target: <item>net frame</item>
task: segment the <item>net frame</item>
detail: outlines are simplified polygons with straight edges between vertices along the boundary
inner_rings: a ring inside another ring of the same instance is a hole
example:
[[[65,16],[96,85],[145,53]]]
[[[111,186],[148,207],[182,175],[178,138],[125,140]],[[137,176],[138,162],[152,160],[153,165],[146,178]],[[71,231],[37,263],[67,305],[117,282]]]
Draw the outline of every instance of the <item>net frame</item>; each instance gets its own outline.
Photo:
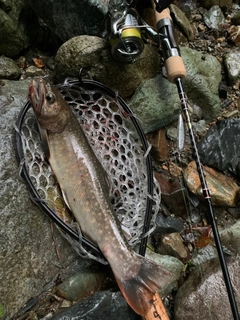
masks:
[[[128,240],[129,245],[135,248],[140,245],[139,253],[145,249],[147,237],[155,229],[155,220],[160,204],[160,187],[153,177],[151,160],[149,153],[150,147],[138,121],[123,99],[114,91],[102,84],[91,79],[83,79],[78,80],[66,79],[65,83],[56,85],[57,88],[77,116],[79,123],[84,131],[97,157],[108,174],[110,185],[110,197],[115,211]],[[84,237],[69,211],[62,197],[61,192],[55,177],[51,170],[42,147],[36,120],[29,100],[22,109],[16,123],[17,130],[16,138],[17,152],[21,169],[20,173],[26,182],[29,188],[31,199],[44,210],[59,227],[63,234],[81,256],[97,260],[102,263],[107,263],[97,246]]]

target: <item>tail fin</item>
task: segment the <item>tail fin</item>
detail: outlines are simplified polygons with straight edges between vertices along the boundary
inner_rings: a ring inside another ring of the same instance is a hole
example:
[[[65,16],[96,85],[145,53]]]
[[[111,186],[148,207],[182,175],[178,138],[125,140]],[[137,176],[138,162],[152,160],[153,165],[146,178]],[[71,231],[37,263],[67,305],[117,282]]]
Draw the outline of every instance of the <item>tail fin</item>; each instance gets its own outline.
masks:
[[[171,273],[161,266],[139,255],[138,256],[141,263],[141,266],[138,274],[127,280],[122,281],[116,277],[116,280],[123,295],[126,300],[132,309],[138,314],[142,316],[146,314],[149,310],[151,308],[154,296],[158,289],[168,284],[172,279]]]

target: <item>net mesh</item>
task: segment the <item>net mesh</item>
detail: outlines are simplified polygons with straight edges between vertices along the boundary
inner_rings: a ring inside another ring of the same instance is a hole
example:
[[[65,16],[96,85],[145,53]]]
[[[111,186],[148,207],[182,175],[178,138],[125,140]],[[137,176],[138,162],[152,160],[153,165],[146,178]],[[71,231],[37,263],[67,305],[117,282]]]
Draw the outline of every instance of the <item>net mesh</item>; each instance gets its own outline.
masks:
[[[122,108],[118,100],[95,88],[93,90],[85,89],[76,84],[65,84],[57,86],[64,98],[77,116],[78,120],[86,135],[97,157],[102,164],[107,173],[109,180],[109,194],[114,208],[130,246],[135,247],[144,235],[142,234],[148,194],[148,182],[146,162],[146,155],[141,142],[135,129],[128,115]],[[64,222],[72,227],[75,231],[80,232],[80,228],[76,227],[76,223],[73,216],[63,200],[60,188],[43,151],[38,128],[32,108],[29,108],[23,120],[21,131],[21,140],[25,163],[30,178],[39,195],[38,201],[44,201]],[[154,224],[156,215],[159,210],[160,200],[160,191],[157,183],[154,179],[153,205],[152,214],[149,234],[154,228]],[[87,256],[88,254],[83,248],[80,242],[74,241],[68,235],[68,239],[80,255]],[[90,258],[94,258],[90,254]],[[81,239],[82,235],[78,238]]]

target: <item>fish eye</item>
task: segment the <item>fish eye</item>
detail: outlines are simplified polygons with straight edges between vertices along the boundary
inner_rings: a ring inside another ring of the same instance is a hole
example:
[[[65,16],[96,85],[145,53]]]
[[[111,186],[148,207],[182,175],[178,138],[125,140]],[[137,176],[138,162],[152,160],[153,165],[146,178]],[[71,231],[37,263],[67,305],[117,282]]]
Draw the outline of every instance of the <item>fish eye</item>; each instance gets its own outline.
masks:
[[[46,99],[50,104],[51,102],[51,104],[55,102],[56,98],[55,94],[51,93],[47,93],[46,95]]]

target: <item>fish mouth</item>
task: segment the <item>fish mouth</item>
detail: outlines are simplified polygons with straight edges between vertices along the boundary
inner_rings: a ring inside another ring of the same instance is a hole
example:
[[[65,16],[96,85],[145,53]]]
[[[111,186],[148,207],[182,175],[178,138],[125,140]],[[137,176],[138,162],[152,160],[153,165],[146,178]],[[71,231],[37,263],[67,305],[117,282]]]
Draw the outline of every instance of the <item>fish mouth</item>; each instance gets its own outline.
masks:
[[[45,80],[44,82],[43,78],[40,78],[36,79],[32,79],[29,86],[29,90],[28,95],[32,105],[34,109],[37,114],[41,114],[41,111],[44,100],[45,99],[46,87]]]

